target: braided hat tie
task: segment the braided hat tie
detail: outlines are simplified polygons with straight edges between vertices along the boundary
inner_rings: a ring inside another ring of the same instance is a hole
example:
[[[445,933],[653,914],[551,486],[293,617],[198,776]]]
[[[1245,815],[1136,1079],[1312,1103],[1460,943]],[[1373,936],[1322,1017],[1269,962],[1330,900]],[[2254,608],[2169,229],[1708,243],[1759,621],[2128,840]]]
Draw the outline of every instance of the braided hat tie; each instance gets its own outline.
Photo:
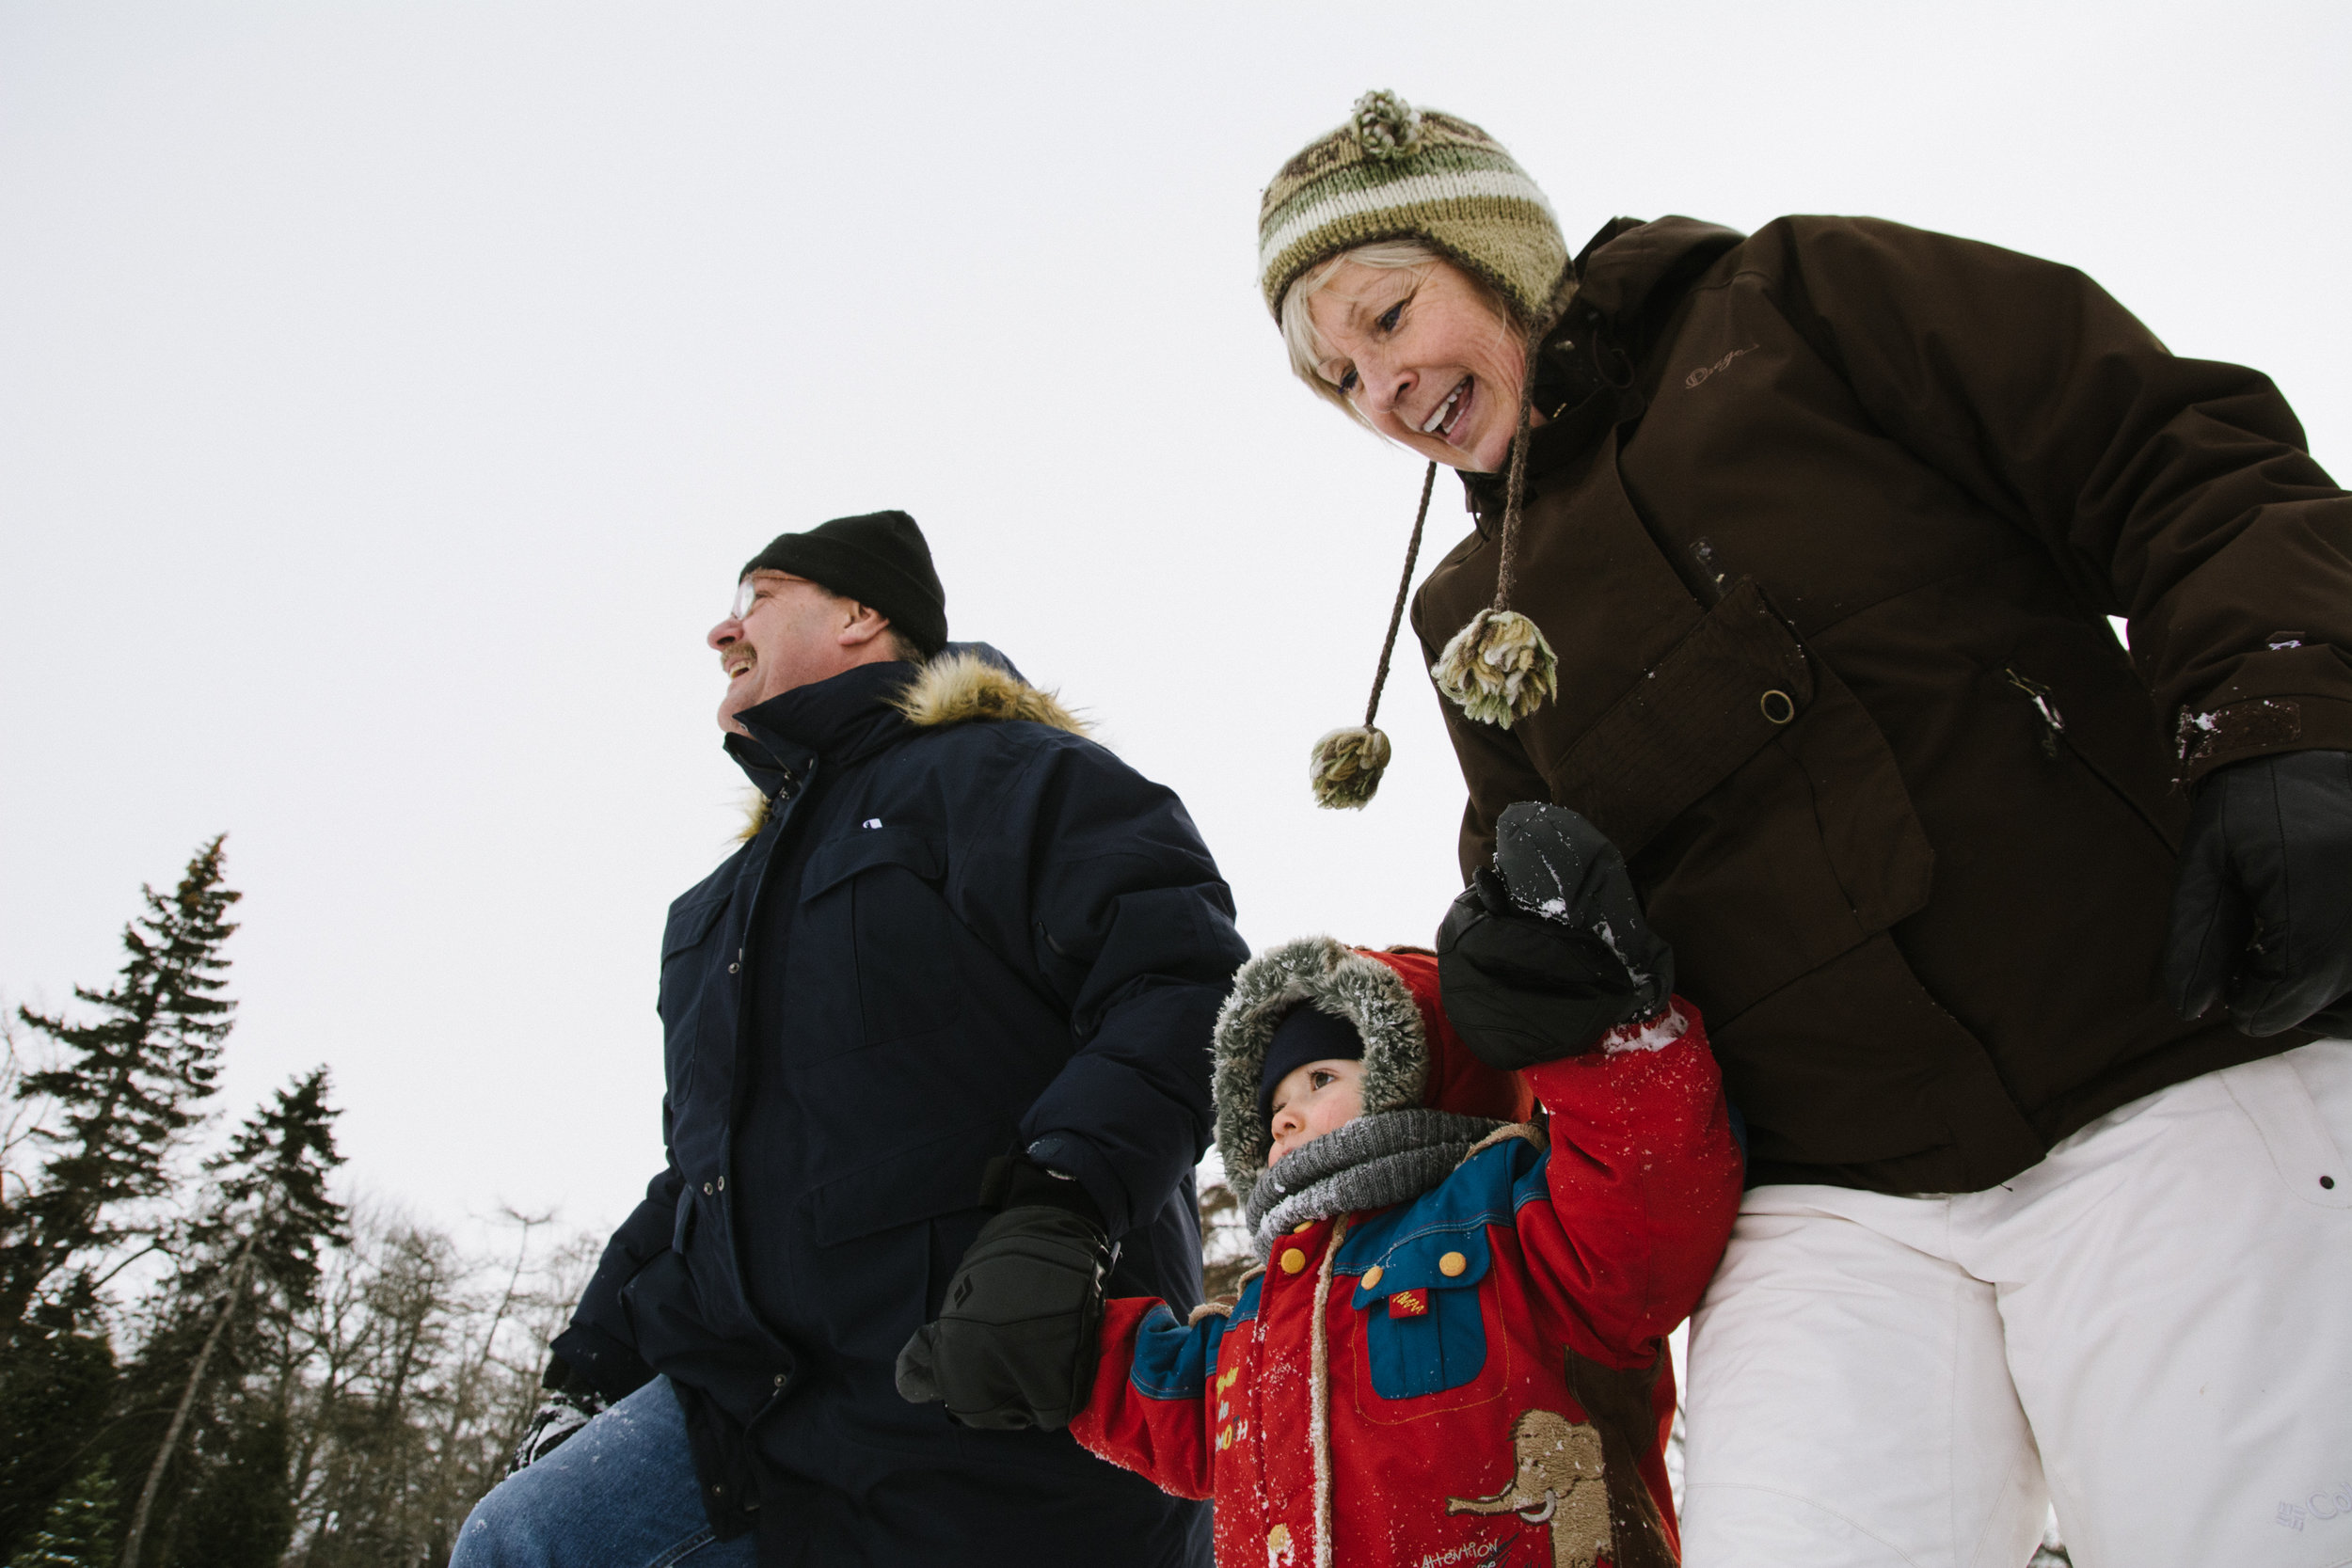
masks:
[[[1534,620],[1512,610],[1528,451],[1531,439],[1534,354],[1531,346],[1522,384],[1506,483],[1506,506],[1499,544],[1497,584],[1493,601],[1451,638],[1429,671],[1440,693],[1473,720],[1508,729],[1558,693],[1557,656]],[[1362,725],[1331,731],[1318,740],[1311,754],[1310,783],[1317,802],[1327,808],[1359,809],[1371,801],[1392,753],[1391,742],[1374,723],[1407,599],[1438,464],[1428,465],[1406,562]],[[1546,313],[1530,343],[1540,342],[1574,295],[1574,281],[1564,277],[1554,307]]]
[[[1506,730],[1557,693],[1557,657],[1534,621],[1508,608],[1516,586],[1517,549],[1523,502],[1524,470],[1531,433],[1534,356],[1531,349],[1522,385],[1507,481],[1505,515],[1501,529],[1496,593],[1491,607],[1480,611],[1447,642],[1430,672],[1439,691],[1473,720],[1496,724]]]
[[[1359,809],[1371,801],[1391,755],[1391,741],[1374,723],[1409,592],[1438,465],[1433,460],[1427,468],[1403,572],[1362,725],[1330,731],[1317,741],[1311,753],[1310,781],[1317,804],[1330,809]]]
[[[1557,692],[1557,658],[1534,622],[1510,609],[1532,415],[1534,353],[1575,293],[1574,268],[1547,198],[1503,147],[1476,125],[1380,90],[1359,98],[1346,122],[1319,137],[1282,166],[1262,195],[1259,230],[1261,284],[1268,309],[1279,317],[1285,293],[1309,269],[1359,245],[1395,238],[1421,242],[1482,281],[1506,303],[1514,321],[1531,325],[1511,456],[1495,598],[1446,644],[1431,672],[1441,692],[1472,719],[1508,728]],[[1391,742],[1374,722],[1411,585],[1438,464],[1426,473],[1406,562],[1363,722],[1322,736],[1311,752],[1310,782],[1318,805],[1357,810],[1371,801],[1391,755]]]

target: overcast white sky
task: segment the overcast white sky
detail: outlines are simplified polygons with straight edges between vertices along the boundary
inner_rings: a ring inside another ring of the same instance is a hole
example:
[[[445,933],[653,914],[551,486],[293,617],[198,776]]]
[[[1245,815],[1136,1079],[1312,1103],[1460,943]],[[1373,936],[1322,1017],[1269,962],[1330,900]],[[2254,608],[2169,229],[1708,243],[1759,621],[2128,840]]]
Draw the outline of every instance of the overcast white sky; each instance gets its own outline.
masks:
[[[721,684],[703,642],[742,562],[773,533],[852,511],[904,506],[931,537],[957,636],[991,640],[1097,719],[1114,749],[1184,794],[1233,885],[1253,944],[1321,928],[1364,942],[1426,939],[1452,890],[1459,786],[1426,684],[1405,663],[1383,710],[1399,759],[1369,812],[1319,814],[1303,784],[1307,745],[1360,713],[1416,494],[1419,462],[1382,448],[1292,383],[1251,279],[1258,187],[1371,86],[1469,117],[1502,138],[1550,194],[1573,245],[1613,214],[1689,214],[1750,229],[1784,212],[1867,212],[2080,264],[2184,353],[2260,365],[2287,389],[2323,462],[2352,464],[2344,257],[2352,248],[2352,7],[2318,4],[1229,5],[0,4],[0,990],[48,1005],[111,974],[140,881],[168,885],[199,840],[226,828],[241,905],[228,1107],[322,1058],[334,1067],[354,1185],[455,1222],[507,1202],[609,1225],[659,1164],[656,948],[664,905],[727,851],[740,784],[708,716]],[[1433,513],[1431,561],[1464,526],[1450,481]]]

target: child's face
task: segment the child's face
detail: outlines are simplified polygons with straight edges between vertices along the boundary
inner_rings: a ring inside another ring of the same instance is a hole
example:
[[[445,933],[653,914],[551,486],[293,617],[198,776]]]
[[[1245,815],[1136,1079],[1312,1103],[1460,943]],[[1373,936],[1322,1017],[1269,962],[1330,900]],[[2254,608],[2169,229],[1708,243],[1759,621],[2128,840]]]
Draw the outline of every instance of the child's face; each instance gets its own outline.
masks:
[[[1359,1060],[1336,1058],[1314,1061],[1294,1069],[1279,1083],[1272,1098],[1271,1133],[1274,1139],[1266,1161],[1269,1167],[1293,1150],[1362,1115],[1362,1064]]]

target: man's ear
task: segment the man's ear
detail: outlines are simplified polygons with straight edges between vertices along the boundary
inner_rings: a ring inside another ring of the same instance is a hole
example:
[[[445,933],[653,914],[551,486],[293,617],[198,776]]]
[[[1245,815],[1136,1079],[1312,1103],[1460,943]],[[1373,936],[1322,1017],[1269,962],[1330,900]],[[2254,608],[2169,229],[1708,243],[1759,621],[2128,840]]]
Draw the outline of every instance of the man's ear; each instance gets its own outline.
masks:
[[[836,633],[836,643],[846,649],[862,648],[871,643],[889,630],[891,624],[888,618],[870,607],[858,602],[844,600],[849,613]]]

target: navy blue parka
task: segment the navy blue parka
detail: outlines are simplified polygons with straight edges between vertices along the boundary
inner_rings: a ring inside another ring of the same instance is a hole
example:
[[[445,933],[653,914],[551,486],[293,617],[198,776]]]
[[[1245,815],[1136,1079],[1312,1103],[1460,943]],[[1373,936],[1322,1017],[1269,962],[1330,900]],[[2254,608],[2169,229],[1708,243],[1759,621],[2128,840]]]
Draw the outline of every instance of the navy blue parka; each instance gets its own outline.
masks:
[[[976,1205],[987,1161],[1021,1149],[1082,1181],[1121,1247],[1109,1291],[1189,1305],[1200,1296],[1200,1242],[1191,1171],[1210,1139],[1209,1037],[1229,978],[1245,957],[1227,888],[1181,802],[1079,734],[1054,702],[983,657],[947,657],[918,672],[903,662],[866,666],[747,709],[728,747],[769,800],[763,822],[735,856],[672,905],[660,954],[668,1165],[612,1239],[556,1353],[612,1396],[663,1371],[681,1391],[707,1509],[725,1535],[757,1527],[763,1564],[1207,1564],[1205,1513],[1087,1454],[1065,1433],[968,1432],[895,1392],[897,1352],[937,1309],[949,1276],[986,1216]]]

